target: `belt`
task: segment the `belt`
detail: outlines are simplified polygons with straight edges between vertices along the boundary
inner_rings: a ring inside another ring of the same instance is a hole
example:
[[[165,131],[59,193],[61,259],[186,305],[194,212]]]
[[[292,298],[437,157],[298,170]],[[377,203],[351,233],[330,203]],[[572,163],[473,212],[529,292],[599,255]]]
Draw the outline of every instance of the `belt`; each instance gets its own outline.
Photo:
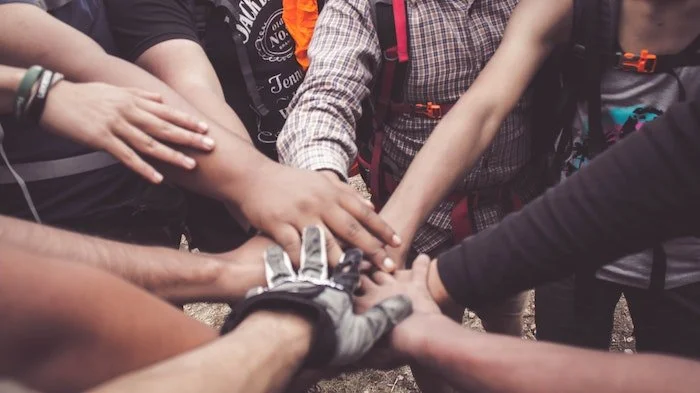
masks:
[[[17,164],[13,164],[12,167],[19,176],[26,182],[33,182],[70,176],[108,167],[119,163],[114,157],[107,153],[102,151],[98,151],[82,155],[55,160],[36,162]],[[17,183],[15,178],[7,166],[0,164],[0,184],[12,184]]]

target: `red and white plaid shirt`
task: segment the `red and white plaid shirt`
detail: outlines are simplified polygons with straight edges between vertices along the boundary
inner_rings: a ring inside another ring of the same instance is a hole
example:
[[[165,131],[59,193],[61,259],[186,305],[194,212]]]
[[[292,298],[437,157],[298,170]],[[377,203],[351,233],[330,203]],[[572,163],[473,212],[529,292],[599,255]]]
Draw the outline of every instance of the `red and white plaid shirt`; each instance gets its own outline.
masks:
[[[356,156],[355,128],[361,113],[361,102],[369,95],[378,75],[382,59],[382,54],[372,19],[370,0],[328,0],[319,18],[309,50],[310,68],[290,107],[291,113],[278,139],[279,160],[288,165],[313,170],[329,169],[345,174]],[[435,102],[455,102],[470,86],[499,46],[508,19],[518,0],[406,0],[408,4],[410,59],[407,82],[404,91],[406,102],[416,103]],[[507,118],[494,141],[472,171],[466,174],[465,189],[474,190],[493,187],[510,182],[527,163],[530,157],[530,136],[527,124],[527,100],[523,99]],[[403,174],[437,124],[436,120],[407,114],[393,117],[386,129],[383,148],[386,154],[397,163]],[[450,215],[452,203],[442,202],[419,231],[414,241],[414,249],[419,252],[430,252],[451,239]],[[479,231],[499,221],[505,214],[501,205],[480,205],[475,212],[475,224]]]

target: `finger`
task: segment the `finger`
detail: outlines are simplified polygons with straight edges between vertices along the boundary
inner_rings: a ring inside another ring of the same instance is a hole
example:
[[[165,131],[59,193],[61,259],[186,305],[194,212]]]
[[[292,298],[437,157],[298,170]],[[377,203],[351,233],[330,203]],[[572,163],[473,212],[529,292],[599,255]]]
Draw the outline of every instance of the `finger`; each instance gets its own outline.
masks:
[[[160,161],[174,165],[182,168],[192,170],[196,165],[195,160],[159,142],[155,139],[129,123],[125,123],[120,129],[116,130],[117,135],[129,143],[131,147]]]
[[[362,252],[356,248],[346,250],[342,260],[335,269],[332,280],[342,286],[349,293],[353,293],[358,286],[360,273],[359,272],[359,267],[362,260]]]
[[[365,227],[378,236],[381,241],[394,247],[399,247],[402,243],[400,236],[375,212],[373,207],[369,206],[364,198],[358,198],[359,195],[349,186],[345,184],[338,184],[346,193],[347,198],[341,198],[341,206],[355,218]]]
[[[300,259],[300,267],[299,276],[304,278],[328,280],[328,262],[324,229],[319,226],[309,226],[304,229],[302,236],[302,245]]]
[[[414,262],[411,269],[412,273],[412,280],[423,285],[427,285],[427,279],[429,270],[430,262],[430,257],[424,254],[420,254]]]
[[[400,270],[393,273],[393,276],[396,281],[409,281],[413,280],[414,274],[413,275],[413,270]]]
[[[141,99],[137,99],[137,104],[141,111],[133,116],[132,120],[135,124],[152,136],[162,141],[190,147],[205,151],[211,151],[214,147],[215,143],[213,139],[205,135],[201,135],[200,123],[190,116],[175,110],[163,104]],[[188,121],[179,117],[189,117]]]
[[[290,281],[296,277],[295,273],[288,255],[284,251],[281,247],[275,245],[268,248],[264,253],[265,271],[266,279],[269,287],[274,287],[282,283]]]
[[[148,100],[156,102],[161,103],[163,102],[163,98],[161,94],[140,89],[136,88],[127,88],[126,90],[130,93],[138,97]]]
[[[383,244],[368,232],[353,216],[343,209],[338,207],[324,217],[324,221],[335,234],[349,243],[363,251],[368,259],[382,270],[391,271],[395,269],[396,265],[393,260],[389,258]]]
[[[288,255],[292,263],[296,267],[298,267],[300,262],[301,246],[301,239],[298,231],[290,225],[282,224],[268,231],[269,234],[275,242],[281,246]]]
[[[108,141],[104,149],[112,155],[126,166],[149,181],[155,184],[161,183],[163,179],[163,175],[145,161],[125,143],[117,137],[112,137],[110,141]]]
[[[340,241],[334,237],[332,233],[323,225],[324,230],[326,242],[326,249],[329,265],[331,267],[335,267],[341,260],[344,256],[343,250],[343,246]]]
[[[361,287],[366,291],[368,291],[377,287],[377,284],[371,279],[367,276],[365,275],[361,275],[359,279]]]
[[[395,278],[392,275],[382,271],[376,271],[372,276],[372,280],[373,278],[374,282],[380,285],[384,285],[386,284],[395,282]]]
[[[351,329],[348,329],[343,341],[341,341],[337,352],[338,356],[330,363],[334,365],[343,365],[352,363],[358,360],[368,352],[374,345],[378,341],[396,325],[407,318],[412,312],[411,300],[401,294],[387,299],[369,309],[363,314],[353,319]]]
[[[206,133],[209,128],[208,124],[187,113],[183,112],[161,102],[157,102],[153,100],[147,100],[143,101],[137,101],[137,104],[143,109],[147,110],[162,119],[191,131],[201,133]]]

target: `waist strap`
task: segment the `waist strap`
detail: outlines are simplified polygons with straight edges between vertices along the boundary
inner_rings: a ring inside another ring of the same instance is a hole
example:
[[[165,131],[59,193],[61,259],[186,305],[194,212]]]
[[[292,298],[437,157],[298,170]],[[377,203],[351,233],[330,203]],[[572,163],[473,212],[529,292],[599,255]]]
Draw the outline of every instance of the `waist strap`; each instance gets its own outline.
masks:
[[[102,151],[98,151],[82,155],[56,160],[17,164],[12,165],[16,173],[26,182],[33,182],[64,177],[83,173],[107,167],[119,163],[116,159],[108,153]],[[0,184],[12,184],[16,183],[15,178],[6,165],[0,165]]]

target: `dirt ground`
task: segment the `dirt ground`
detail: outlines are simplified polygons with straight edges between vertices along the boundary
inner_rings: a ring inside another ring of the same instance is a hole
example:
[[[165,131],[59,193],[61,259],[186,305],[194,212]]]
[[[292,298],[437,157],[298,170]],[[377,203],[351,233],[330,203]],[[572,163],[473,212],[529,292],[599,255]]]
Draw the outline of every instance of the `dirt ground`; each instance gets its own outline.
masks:
[[[361,372],[345,374],[335,379],[322,381],[312,388],[308,393],[415,393],[419,392],[409,368],[404,367],[395,370],[387,371],[378,371],[370,370]],[[632,323],[624,298],[618,305],[615,315],[615,326],[612,339],[612,350],[630,352],[634,351],[634,339],[632,335]],[[193,304],[186,307],[186,313],[212,326],[220,326],[229,309],[226,305]],[[524,339],[534,340],[536,331],[535,318],[534,292],[531,292],[529,301],[524,314],[523,325]],[[465,328],[483,331],[480,319],[473,312],[466,310],[464,324]],[[351,178],[351,184],[365,196],[369,197],[365,186],[360,178]]]

